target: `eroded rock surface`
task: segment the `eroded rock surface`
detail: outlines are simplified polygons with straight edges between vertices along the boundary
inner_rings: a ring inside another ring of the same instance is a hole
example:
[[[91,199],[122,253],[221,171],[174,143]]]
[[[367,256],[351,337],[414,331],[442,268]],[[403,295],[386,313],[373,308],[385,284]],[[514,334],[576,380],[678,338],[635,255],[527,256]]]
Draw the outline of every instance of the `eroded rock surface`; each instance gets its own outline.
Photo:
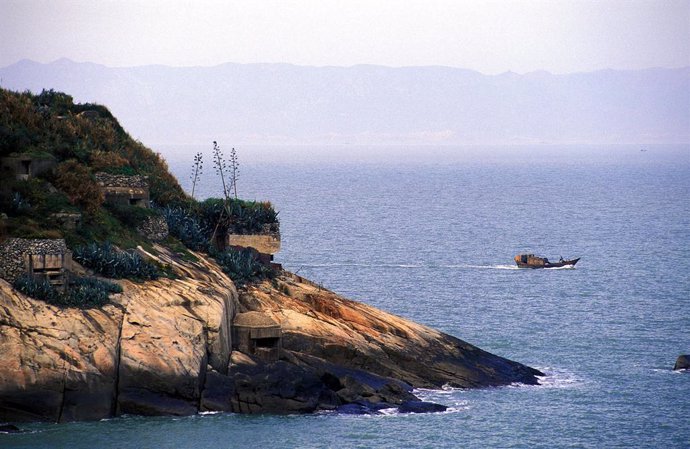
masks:
[[[198,261],[181,260],[159,245],[155,254],[143,253],[170,267],[179,277],[142,283],[119,281],[125,292],[111,297],[112,303],[96,310],[61,309],[24,296],[0,279],[0,421],[13,422],[40,420],[60,422],[103,418],[125,413],[149,415],[183,415],[212,410],[246,413],[303,413],[322,409],[371,412],[403,404],[416,404],[412,387],[476,387],[537,382],[538,371],[486,352],[453,337],[354,301],[350,301],[290,273],[237,293],[233,283],[212,260],[197,254]],[[280,335],[261,328],[247,330],[253,343],[241,352],[232,340],[232,324],[236,313],[259,312],[281,326]]]

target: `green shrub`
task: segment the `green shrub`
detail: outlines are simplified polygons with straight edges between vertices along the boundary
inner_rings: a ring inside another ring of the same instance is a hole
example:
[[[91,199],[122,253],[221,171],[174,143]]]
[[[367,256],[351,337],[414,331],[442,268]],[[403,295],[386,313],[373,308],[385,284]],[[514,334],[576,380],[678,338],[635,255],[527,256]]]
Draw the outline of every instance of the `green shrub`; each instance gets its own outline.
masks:
[[[30,297],[44,301],[48,303],[62,307],[71,307],[86,308],[99,307],[109,302],[109,295],[113,293],[121,293],[122,289],[119,285],[99,279],[87,277],[79,277],[73,278],[66,292],[59,291],[46,281],[38,281],[29,276],[23,276],[14,281],[14,288]]]
[[[83,209],[88,214],[94,215],[104,202],[104,195],[99,185],[87,167],[75,160],[69,160],[58,165],[55,178],[56,186],[67,195],[71,203],[76,205]]]
[[[101,244],[93,243],[84,246],[78,247],[73,251],[73,258],[78,262],[92,269],[103,276],[113,278],[123,278],[141,280],[157,279],[161,275],[157,266],[145,260],[136,252],[132,250],[125,251],[117,249],[109,242],[105,242]]]
[[[256,257],[255,252],[249,249],[239,250],[229,249],[222,252],[214,252],[211,254],[222,269],[233,281],[240,286],[255,281],[274,277],[276,273],[273,269],[260,262]]]
[[[160,216],[160,212],[157,210],[130,205],[118,204],[106,204],[106,207],[111,214],[115,217],[124,225],[132,229],[136,229],[148,218],[152,216]]]
[[[271,231],[277,231],[279,225],[278,214],[269,202],[246,201],[238,199],[230,199],[226,207],[224,200],[216,198],[210,198],[198,204],[200,217],[208,224],[206,225],[219,223],[223,231],[227,231],[239,234],[246,234],[261,233],[265,232],[267,228]]]
[[[212,232],[199,217],[187,208],[179,206],[170,206],[160,209],[167,222],[170,235],[178,239],[188,248],[197,251],[201,251],[208,252],[210,239]]]
[[[37,281],[31,277],[26,275],[23,275],[16,279],[13,284],[14,288],[28,296],[50,303],[54,303],[60,295],[60,292],[54,288],[48,281]]]

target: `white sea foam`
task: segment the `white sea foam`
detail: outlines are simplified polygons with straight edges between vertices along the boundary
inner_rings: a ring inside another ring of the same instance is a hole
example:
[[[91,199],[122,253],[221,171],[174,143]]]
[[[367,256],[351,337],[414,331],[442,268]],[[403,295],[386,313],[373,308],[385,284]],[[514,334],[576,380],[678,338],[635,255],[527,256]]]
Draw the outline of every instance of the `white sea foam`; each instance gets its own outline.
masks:
[[[538,386],[527,386],[523,384],[516,384],[522,387],[545,388],[554,388],[558,389],[579,387],[585,383],[585,381],[572,372],[564,369],[551,367],[536,367],[546,375],[542,376],[538,376],[539,384]]]
[[[437,413],[459,413],[470,409],[470,402],[459,395],[465,390],[444,385],[441,389],[427,389],[421,388],[413,390],[413,393],[422,400],[425,401],[438,403],[448,407],[446,411]]]

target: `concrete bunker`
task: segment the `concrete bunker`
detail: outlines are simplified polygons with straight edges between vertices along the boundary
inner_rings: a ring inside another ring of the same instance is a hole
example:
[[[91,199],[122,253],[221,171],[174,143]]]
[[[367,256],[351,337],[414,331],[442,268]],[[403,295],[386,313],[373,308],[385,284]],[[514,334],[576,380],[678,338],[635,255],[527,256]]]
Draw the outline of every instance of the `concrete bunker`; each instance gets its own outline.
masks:
[[[48,155],[44,156],[35,156],[27,154],[18,154],[16,155],[0,158],[0,167],[2,171],[10,174],[18,180],[27,180],[46,172],[48,172],[55,168],[56,162],[54,158]]]
[[[72,268],[72,253],[68,249],[64,239],[30,239],[12,238],[0,244],[0,277],[11,283],[22,275],[27,275],[38,281],[46,281],[56,288],[65,290],[69,283],[69,274]]]
[[[128,175],[116,175],[100,172],[95,174],[96,179],[103,191],[106,203],[113,205],[128,206],[126,205],[149,208],[149,188],[148,183],[145,177],[138,175],[126,176]]]
[[[250,249],[255,252],[255,256],[262,264],[269,265],[272,263],[275,253],[279,252],[281,245],[280,234],[276,232],[263,234],[236,234],[228,233],[225,238],[225,242],[223,242],[223,246],[238,250],[246,249]]]
[[[278,361],[282,347],[282,330],[281,325],[267,315],[260,312],[250,311],[251,312],[240,313],[235,316],[232,328],[233,330],[232,335],[233,349],[247,354],[256,356],[265,361]]]

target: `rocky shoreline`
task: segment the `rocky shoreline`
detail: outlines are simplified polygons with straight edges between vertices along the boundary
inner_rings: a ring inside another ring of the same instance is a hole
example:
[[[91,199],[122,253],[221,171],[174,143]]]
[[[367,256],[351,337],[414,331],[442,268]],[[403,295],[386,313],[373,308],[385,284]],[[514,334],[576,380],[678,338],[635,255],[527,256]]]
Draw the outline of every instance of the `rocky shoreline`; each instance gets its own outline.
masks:
[[[438,388],[444,385],[463,388],[497,386],[517,383],[536,384],[540,371],[486,352],[459,339],[340,296],[289,272],[239,291],[211,258],[195,252],[196,261],[182,260],[164,247],[156,244],[154,253],[145,254],[175,271],[177,279],[166,278],[142,283],[119,281],[124,293],[113,295],[111,304],[98,309],[61,309],[24,296],[0,279],[0,422],[52,421],[61,422],[102,419],[123,414],[154,415],[187,415],[205,411],[245,413],[307,413],[329,409],[344,413],[376,413],[383,408],[396,407],[402,412],[442,411],[443,407],[422,402],[412,393],[413,388]],[[235,317],[250,312],[259,313],[276,326],[247,328],[238,335]]]

